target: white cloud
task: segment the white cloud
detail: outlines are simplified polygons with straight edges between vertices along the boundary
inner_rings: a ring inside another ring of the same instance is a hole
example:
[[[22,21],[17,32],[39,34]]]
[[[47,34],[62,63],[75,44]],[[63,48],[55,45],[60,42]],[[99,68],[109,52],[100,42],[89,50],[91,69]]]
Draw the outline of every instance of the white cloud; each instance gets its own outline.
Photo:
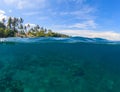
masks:
[[[6,20],[7,16],[5,15],[5,11],[1,10],[0,11],[0,20],[1,22],[4,17]]]
[[[85,30],[60,30],[57,32],[59,32],[73,36],[80,36],[84,37],[97,38],[95,37],[100,38],[104,38],[109,40],[113,40],[120,41],[120,33],[119,33],[112,31],[99,31]]]
[[[89,6],[85,6],[80,9],[76,11],[70,12],[69,14],[73,15],[77,15],[77,16],[85,14],[87,14],[95,12],[95,8]]]
[[[0,9],[0,14],[5,14],[5,11],[1,10]]]
[[[78,3],[82,3],[86,1],[87,0],[68,0],[71,1]]]
[[[56,3],[62,4],[60,3],[68,4],[70,2],[75,3],[80,5],[84,3],[86,0],[55,0],[58,2]]]
[[[75,11],[71,11],[67,12],[69,11],[64,11],[63,13],[63,11],[59,13],[59,14],[63,16],[67,15],[70,16],[74,16],[74,18],[79,19],[93,19],[97,17],[93,15],[97,10],[96,8],[91,6],[86,5],[82,4],[84,5],[78,9],[74,10]]]
[[[95,20],[87,20],[89,21],[85,21],[82,23],[78,23],[71,25],[67,26],[70,28],[80,28],[85,29],[92,28],[96,28],[97,24],[93,21]]]
[[[4,3],[8,5],[10,5],[17,8],[17,9],[21,9],[28,8],[38,7],[39,4],[39,8],[40,8],[44,7],[45,3],[46,0],[34,0],[36,1],[30,0],[4,0]]]
[[[66,25],[68,24],[60,25],[52,25],[53,28],[60,29],[72,29],[70,28],[74,29],[72,28],[77,29],[83,29],[81,30],[90,29],[96,29],[98,24],[93,21],[95,20],[88,20],[86,21],[85,21],[77,23]]]
[[[31,16],[40,14],[42,12],[38,11],[34,11],[32,12],[26,12],[22,14],[26,16]]]

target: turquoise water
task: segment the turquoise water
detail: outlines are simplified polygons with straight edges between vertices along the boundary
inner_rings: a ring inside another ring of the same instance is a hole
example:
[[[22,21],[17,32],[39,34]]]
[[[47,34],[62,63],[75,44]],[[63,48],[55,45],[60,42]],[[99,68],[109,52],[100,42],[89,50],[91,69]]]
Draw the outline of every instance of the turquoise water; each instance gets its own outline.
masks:
[[[81,38],[76,38],[37,38],[12,38],[0,39],[1,40],[0,47],[0,92],[120,92],[120,46],[119,42],[113,42],[102,39],[95,39]]]

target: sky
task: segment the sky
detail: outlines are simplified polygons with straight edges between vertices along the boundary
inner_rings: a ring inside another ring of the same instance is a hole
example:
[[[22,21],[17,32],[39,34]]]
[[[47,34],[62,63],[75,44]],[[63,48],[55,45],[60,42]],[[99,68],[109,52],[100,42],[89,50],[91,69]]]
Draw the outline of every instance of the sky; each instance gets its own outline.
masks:
[[[0,0],[0,20],[5,17],[6,18],[10,17],[8,16],[17,17],[21,17],[24,19],[24,23],[27,24],[38,24],[48,29],[52,29],[53,31],[67,34],[73,36],[92,37],[98,37],[107,39],[112,40],[120,40],[120,28],[119,24],[120,20],[120,0]]]

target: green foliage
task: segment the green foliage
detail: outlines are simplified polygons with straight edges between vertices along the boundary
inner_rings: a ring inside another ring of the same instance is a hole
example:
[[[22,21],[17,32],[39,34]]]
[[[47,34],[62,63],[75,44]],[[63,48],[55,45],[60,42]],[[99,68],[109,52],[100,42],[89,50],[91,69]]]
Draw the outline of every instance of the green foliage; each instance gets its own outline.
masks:
[[[45,31],[43,30],[36,33],[37,38],[38,37],[44,37],[45,35]]]
[[[0,37],[4,37],[4,29],[2,28],[0,28]]]
[[[68,35],[66,35],[58,33],[52,32],[53,31],[49,29],[48,31],[46,28],[41,27],[38,25],[37,25],[33,27],[30,26],[30,24],[26,25],[21,24],[23,23],[23,19],[21,18],[9,17],[8,20],[2,19],[2,22],[0,22],[0,37],[12,37],[16,36],[19,37],[17,36],[22,37],[68,37]],[[6,25],[8,26],[5,26]]]
[[[4,28],[6,27],[1,21],[0,23],[0,28],[6,29]]]
[[[15,32],[9,29],[6,29],[0,28],[0,37],[14,37],[15,36]]]
[[[9,17],[7,23],[7,27],[11,29],[12,19],[13,18]]]

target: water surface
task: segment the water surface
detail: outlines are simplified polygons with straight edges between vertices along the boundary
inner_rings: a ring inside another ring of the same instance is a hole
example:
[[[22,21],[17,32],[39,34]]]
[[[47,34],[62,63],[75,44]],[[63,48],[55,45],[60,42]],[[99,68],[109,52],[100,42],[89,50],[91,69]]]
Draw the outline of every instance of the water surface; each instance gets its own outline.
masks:
[[[82,38],[77,37],[75,38],[21,38],[7,38],[1,39],[0,46],[0,92],[120,92],[120,46],[119,42],[114,42],[102,39],[97,39],[99,38],[94,39]]]

